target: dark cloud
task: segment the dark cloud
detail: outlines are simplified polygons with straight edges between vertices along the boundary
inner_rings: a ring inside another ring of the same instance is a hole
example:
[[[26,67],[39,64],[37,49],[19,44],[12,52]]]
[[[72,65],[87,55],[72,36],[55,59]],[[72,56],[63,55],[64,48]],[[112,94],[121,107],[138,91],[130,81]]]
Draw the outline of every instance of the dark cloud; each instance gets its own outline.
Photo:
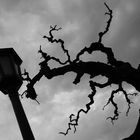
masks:
[[[77,52],[81,50],[84,46],[89,46],[91,42],[97,41],[99,32],[104,30],[108,17],[103,14],[108,10],[104,7],[103,0],[72,0],[70,1],[62,0],[0,0],[0,47],[9,47],[14,46],[14,48],[23,59],[23,63],[22,68],[26,68],[31,74],[32,77],[38,72],[39,68],[38,63],[41,61],[40,56],[37,52],[40,44],[49,54],[59,57],[60,55],[62,60],[66,58],[59,46],[48,44],[47,41],[41,38],[43,34],[48,34],[49,26],[57,24],[63,28],[60,32],[56,33],[56,37],[61,37],[65,40],[65,44],[68,50],[69,49],[72,56],[74,58]],[[57,134],[61,127],[63,130],[67,124],[69,114],[77,111],[80,108],[84,106],[87,101],[87,96],[90,92],[88,81],[89,77],[85,74],[80,84],[76,86],[71,83],[75,77],[75,73],[69,73],[67,74],[50,80],[43,78],[35,87],[39,95],[38,99],[42,105],[38,106],[29,100],[22,100],[26,111],[36,136],[40,140],[45,140],[48,138],[51,140],[59,139],[64,140],[79,139],[86,140],[118,140],[125,135],[130,134],[136,123],[137,114],[135,110],[132,112],[128,120],[122,119],[116,122],[116,126],[112,126],[105,118],[112,113],[113,107],[107,107],[103,114],[102,107],[103,102],[107,101],[107,96],[109,96],[109,89],[105,89],[98,94],[96,98],[97,101],[88,115],[82,115],[78,129],[76,134],[71,133],[66,138]],[[110,30],[104,38],[104,44],[112,48],[115,53],[115,56],[119,59],[131,62],[136,67],[139,63],[139,40],[140,36],[139,27],[140,18],[139,17],[140,10],[139,9],[140,0],[113,0],[111,1],[107,0],[108,5],[114,10],[114,15]],[[10,119],[7,125],[7,119],[3,115],[0,125],[5,126],[0,133],[1,139],[8,140],[14,134],[13,139],[19,139],[19,135],[16,134],[17,129],[11,129],[16,127],[14,122]],[[0,101],[8,104],[4,106],[4,113],[2,110],[0,114],[5,114],[6,117],[11,111],[10,102],[3,100]],[[104,58],[98,53],[92,57],[85,55],[83,59],[92,59],[100,60]],[[9,128],[9,135],[5,136],[4,131]],[[120,110],[125,113],[123,106]],[[21,91],[26,88],[22,87]],[[130,125],[132,129],[129,129]]]

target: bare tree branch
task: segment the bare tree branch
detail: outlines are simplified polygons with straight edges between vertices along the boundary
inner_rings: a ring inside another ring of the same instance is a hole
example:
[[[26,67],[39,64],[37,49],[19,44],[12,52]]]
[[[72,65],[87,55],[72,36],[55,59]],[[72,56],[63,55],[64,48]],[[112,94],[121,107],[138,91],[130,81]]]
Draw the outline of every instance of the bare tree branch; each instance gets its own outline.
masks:
[[[60,59],[53,57],[42,51],[41,46],[40,47],[40,48],[38,52],[39,53],[41,53],[42,57],[41,57],[42,59],[43,57],[46,62],[50,60],[53,60],[57,62],[62,65],[65,65],[67,63],[65,62],[61,62]]]
[[[105,13],[105,15],[109,15],[109,20],[107,21],[107,25],[105,29],[105,31],[99,33],[98,36],[99,34],[99,38],[98,42],[102,42],[102,38],[109,30],[111,22],[113,17],[112,14],[113,12],[112,11],[106,3],[104,3],[106,7],[108,10],[109,11]]]
[[[109,11],[105,13],[105,15],[109,15],[110,16],[108,22],[107,20],[107,25],[105,29],[105,31],[99,33],[99,38],[98,42],[95,42],[91,43],[91,44],[89,48],[86,47],[81,50],[77,55],[75,60],[73,61],[76,62],[80,60],[80,56],[82,55],[86,52],[88,52],[90,54],[94,51],[101,51],[101,52],[106,54],[107,56],[108,64],[110,64],[114,65],[116,61],[116,58],[115,60],[114,55],[111,48],[108,48],[104,46],[101,42],[102,42],[102,38],[109,30],[113,16],[112,13],[113,13],[112,11],[106,3],[104,3],[108,10]]]
[[[90,86],[92,90],[91,94],[88,95],[88,96],[90,100],[90,102],[86,104],[86,110],[82,109],[79,110],[77,114],[75,119],[72,119],[72,117],[76,115],[72,114],[71,114],[69,118],[70,118],[70,123],[68,123],[68,128],[64,134],[64,132],[60,132],[60,134],[62,134],[67,135],[69,131],[70,129],[71,131],[71,126],[74,126],[74,134],[76,131],[76,126],[78,126],[78,122],[80,117],[80,115],[82,112],[86,114],[88,113],[90,109],[92,104],[94,104],[94,99],[93,99],[96,93],[95,85],[96,85],[93,81],[89,81]]]
[[[57,76],[63,75],[69,72],[73,72],[77,74],[73,82],[73,84],[77,84],[81,81],[81,77],[85,74],[88,74],[90,77],[89,84],[92,91],[88,96],[90,100],[86,105],[86,109],[79,109],[79,110],[76,115],[72,113],[69,117],[70,120],[66,132],[60,132],[60,134],[67,135],[70,130],[74,127],[74,134],[76,131],[76,127],[78,126],[81,113],[85,113],[86,115],[90,110],[92,104],[93,106],[94,102],[94,98],[97,93],[96,88],[103,88],[111,85],[112,84],[118,85],[117,89],[112,91],[107,103],[106,104],[103,109],[108,105],[111,103],[113,105],[114,109],[113,116],[106,118],[111,120],[112,123],[119,118],[119,113],[120,115],[118,104],[113,100],[116,96],[116,94],[120,92],[124,95],[126,103],[128,104],[128,108],[126,112],[127,116],[130,110],[132,102],[133,103],[130,99],[130,96],[136,96],[139,94],[137,93],[128,93],[124,90],[122,86],[122,82],[125,82],[131,85],[139,92],[140,92],[140,85],[139,87],[140,79],[140,66],[137,68],[133,68],[130,63],[117,60],[115,57],[113,52],[111,48],[107,47],[105,47],[102,43],[102,39],[103,37],[109,30],[113,16],[112,15],[112,11],[106,3],[104,3],[108,11],[104,14],[109,16],[109,20],[108,18],[107,24],[104,31],[99,33],[99,40],[96,42],[92,42],[90,46],[88,47],[83,48],[79,53],[77,53],[75,60],[71,61],[71,59],[69,53],[67,49],[65,49],[64,42],[62,39],[54,39],[54,37],[52,33],[54,31],[58,31],[62,28],[57,28],[57,25],[53,26],[50,26],[49,37],[47,36],[43,36],[43,38],[46,38],[49,42],[54,43],[58,43],[60,44],[63,51],[67,55],[67,59],[65,62],[61,62],[59,58],[52,57],[42,50],[41,45],[39,52],[44,60],[38,65],[40,65],[40,69],[38,73],[32,78],[30,78],[28,73],[25,71],[23,75],[27,77],[22,78],[28,82],[27,87],[27,92],[26,96],[27,98],[36,99],[37,95],[34,89],[34,85],[44,76],[48,79],[51,79]],[[107,63],[88,61],[90,62],[84,62],[79,58],[86,52],[90,54],[91,54],[96,51],[99,51],[103,53],[107,56]],[[94,82],[92,81],[94,77],[101,75],[99,76],[104,76],[109,79],[108,80],[107,82],[102,84],[100,83]],[[49,64],[47,63],[52,60],[53,60],[58,63],[62,66],[55,68],[50,68]],[[137,127],[132,136],[135,139],[133,136],[136,134],[138,137],[138,132],[140,125],[140,121],[138,121]],[[131,140],[133,139],[129,139],[127,140]]]
[[[93,42],[93,44],[92,42],[89,48],[86,47],[81,50],[77,55],[75,60],[72,62],[76,62],[80,61],[80,56],[84,54],[86,52],[88,52],[90,54],[95,51],[100,51],[105,54],[107,55],[107,63],[112,65],[116,65],[117,60],[115,59],[112,49],[108,47],[106,47],[101,43],[97,42]]]
[[[43,38],[46,38],[49,42],[54,43],[55,42],[56,43],[60,43],[61,47],[64,52],[65,54],[66,52],[67,57],[67,61],[63,64],[71,63],[71,59],[68,51],[65,47],[64,45],[64,41],[61,39],[54,39],[54,37],[52,33],[52,31],[58,31],[63,28],[56,28],[57,26],[56,24],[54,27],[50,26],[51,31],[50,29],[49,34],[51,36],[47,37],[49,36],[43,36]]]

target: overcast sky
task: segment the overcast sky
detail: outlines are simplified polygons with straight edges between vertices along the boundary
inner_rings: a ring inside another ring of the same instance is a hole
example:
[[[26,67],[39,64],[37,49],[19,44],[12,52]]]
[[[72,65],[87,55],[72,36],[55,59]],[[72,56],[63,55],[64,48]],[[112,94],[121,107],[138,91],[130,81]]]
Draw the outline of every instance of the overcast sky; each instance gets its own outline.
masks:
[[[56,24],[63,28],[56,36],[65,40],[66,49],[69,49],[70,53],[73,58],[79,50],[86,46],[89,46],[91,42],[97,41],[98,37],[98,33],[104,29],[108,17],[103,14],[107,11],[104,5],[104,0],[0,0],[0,48],[13,47],[22,59],[23,60],[22,71],[25,67],[32,77],[38,72],[39,68],[40,56],[37,52],[39,48],[39,45],[42,45],[42,49],[50,54],[58,57],[64,55],[59,47],[59,46],[49,44],[47,41],[42,38],[43,35],[47,35],[49,30],[49,26]],[[135,103],[132,108],[128,117],[124,116],[127,109],[127,105],[122,95],[120,94],[116,97],[116,101],[120,103],[119,107],[121,112],[119,120],[116,121],[114,127],[106,117],[113,114],[113,107],[109,105],[104,111],[102,109],[108,98],[111,92],[109,88],[99,90],[97,95],[95,98],[95,103],[92,107],[91,111],[86,115],[82,113],[76,135],[72,131],[66,136],[58,134],[61,131],[66,131],[69,118],[68,118],[71,113],[75,113],[89,101],[87,96],[91,91],[88,84],[89,77],[87,75],[83,77],[81,83],[76,86],[72,84],[75,74],[69,73],[64,76],[57,77],[51,80],[43,78],[41,80],[35,87],[38,94],[39,105],[35,102],[28,99],[22,99],[23,105],[35,136],[36,140],[110,140],[119,140],[124,137],[129,136],[133,131],[136,125],[138,117],[139,98],[131,98]],[[140,0],[105,0],[108,4],[113,11],[113,20],[111,24],[110,30],[103,39],[104,45],[112,48],[117,59],[130,62],[134,68],[138,66],[140,58],[140,50],[139,46],[140,42],[140,30],[139,26],[140,22]],[[0,140],[22,140],[16,120],[8,97],[0,93]],[[96,60],[100,61],[102,57],[99,53],[92,56],[92,60],[96,59]],[[130,92],[134,92],[134,87],[126,85],[126,90]],[[87,60],[91,59],[89,55],[84,55],[83,59]],[[19,93],[21,93],[26,89],[23,85]],[[66,57],[62,57],[64,61]]]

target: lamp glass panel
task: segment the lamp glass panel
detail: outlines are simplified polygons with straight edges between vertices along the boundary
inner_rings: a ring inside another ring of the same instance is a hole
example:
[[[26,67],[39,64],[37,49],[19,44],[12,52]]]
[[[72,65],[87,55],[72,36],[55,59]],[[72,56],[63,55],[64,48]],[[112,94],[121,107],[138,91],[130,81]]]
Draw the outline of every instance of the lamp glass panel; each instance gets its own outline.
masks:
[[[4,57],[0,57],[0,66],[2,69],[4,75],[7,76],[11,76],[12,75],[14,71],[13,72],[12,62],[8,56],[2,56]]]

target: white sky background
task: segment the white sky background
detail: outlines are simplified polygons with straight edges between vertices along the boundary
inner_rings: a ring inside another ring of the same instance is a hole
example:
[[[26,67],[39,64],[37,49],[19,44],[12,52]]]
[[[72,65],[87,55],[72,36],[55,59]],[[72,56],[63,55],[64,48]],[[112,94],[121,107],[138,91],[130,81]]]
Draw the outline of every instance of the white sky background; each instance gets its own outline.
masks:
[[[66,47],[70,50],[71,55],[74,57],[79,50],[86,46],[89,46],[91,42],[97,41],[99,31],[104,30],[107,18],[104,14],[106,11],[104,4],[104,0],[0,0],[0,48],[9,47],[13,47],[22,59],[23,61],[22,69],[26,68],[30,73],[32,77],[38,72],[39,68],[38,63],[41,61],[40,56],[37,52],[40,44],[50,55],[58,56],[62,56],[63,54],[58,46],[50,45],[47,41],[42,39],[43,35],[48,34],[49,26],[57,24],[59,26],[63,29],[56,35],[65,40]],[[134,99],[135,105],[132,105],[132,109],[128,117],[125,116],[125,113],[127,105],[124,101],[123,96],[119,95],[116,99],[120,104],[120,119],[116,121],[114,126],[105,118],[113,114],[113,107],[109,106],[102,112],[102,108],[107,101],[107,97],[109,97],[110,92],[109,88],[101,89],[96,97],[96,101],[91,110],[87,115],[82,115],[75,135],[72,130],[66,137],[57,133],[67,129],[68,118],[71,113],[76,113],[76,111],[82,107],[89,101],[87,95],[91,92],[88,83],[88,76],[83,76],[81,83],[76,86],[72,84],[75,75],[71,73],[50,80],[42,78],[40,82],[36,84],[36,88],[38,95],[38,99],[41,103],[39,106],[36,102],[26,99],[22,100],[23,105],[35,136],[37,140],[83,140],[120,140],[122,137],[130,135],[133,131],[137,122],[138,116],[139,101],[138,97]],[[113,11],[113,21],[110,30],[104,39],[104,45],[112,48],[117,59],[130,62],[134,67],[138,66],[140,58],[140,48],[139,50],[140,36],[139,26],[140,20],[140,12],[139,8],[140,4],[139,0],[108,0],[107,3]],[[16,120],[9,100],[7,96],[0,94],[0,140],[22,140]],[[101,55],[95,55],[92,57],[85,55],[83,59],[101,60],[102,59]],[[127,87],[129,91],[133,92],[133,87]],[[24,87],[20,89],[23,91]]]

